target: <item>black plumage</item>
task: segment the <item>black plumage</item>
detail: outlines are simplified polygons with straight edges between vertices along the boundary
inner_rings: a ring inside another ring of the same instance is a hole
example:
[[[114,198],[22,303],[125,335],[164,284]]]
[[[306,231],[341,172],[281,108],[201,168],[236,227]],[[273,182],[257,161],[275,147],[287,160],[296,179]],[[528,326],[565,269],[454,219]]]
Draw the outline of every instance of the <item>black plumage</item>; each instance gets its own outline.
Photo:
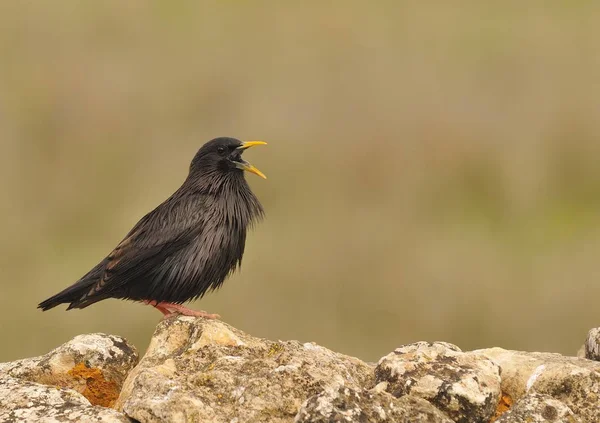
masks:
[[[201,297],[208,292],[219,288],[230,273],[241,265],[245,244],[247,228],[263,216],[263,208],[245,180],[244,170],[265,177],[260,171],[241,158],[243,151],[252,146],[266,143],[255,141],[245,143],[233,138],[217,138],[207,143],[198,151],[191,164],[188,176],[180,188],[164,202],[142,218],[112,252],[89,272],[73,285],[39,304],[39,308],[47,310],[63,303],[69,303],[68,309],[83,308],[107,298],[115,298],[142,301],[153,305],[166,315],[173,312],[210,317],[216,316],[190,310],[179,305],[183,302]]]

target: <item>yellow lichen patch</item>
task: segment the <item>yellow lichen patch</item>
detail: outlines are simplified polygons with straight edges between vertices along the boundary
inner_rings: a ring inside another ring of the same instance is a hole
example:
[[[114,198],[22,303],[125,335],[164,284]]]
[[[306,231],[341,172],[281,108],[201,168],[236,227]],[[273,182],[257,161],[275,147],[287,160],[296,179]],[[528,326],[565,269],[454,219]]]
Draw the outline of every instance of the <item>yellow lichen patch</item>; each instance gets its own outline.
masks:
[[[278,343],[274,343],[270,348],[267,355],[270,357],[279,353],[284,349],[283,345],[282,345]]]
[[[79,363],[67,373],[76,379],[79,379],[85,383],[85,387],[82,393],[82,395],[88,399],[92,405],[98,405],[106,407],[112,407],[119,396],[119,390],[117,384],[114,382],[106,380],[100,369],[87,367],[84,363]]]
[[[492,423],[496,421],[500,416],[506,412],[512,407],[513,403],[512,397],[509,395],[503,392],[499,403],[497,407],[496,412],[494,416],[491,420],[490,423]]]

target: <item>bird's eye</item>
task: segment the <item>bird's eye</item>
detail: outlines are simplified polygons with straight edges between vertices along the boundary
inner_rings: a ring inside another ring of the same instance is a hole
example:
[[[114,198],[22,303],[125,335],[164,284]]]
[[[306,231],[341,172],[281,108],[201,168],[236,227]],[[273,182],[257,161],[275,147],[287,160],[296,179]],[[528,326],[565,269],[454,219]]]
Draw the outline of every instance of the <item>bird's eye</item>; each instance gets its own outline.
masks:
[[[225,147],[221,146],[217,148],[218,153],[221,154],[225,153],[226,150]]]

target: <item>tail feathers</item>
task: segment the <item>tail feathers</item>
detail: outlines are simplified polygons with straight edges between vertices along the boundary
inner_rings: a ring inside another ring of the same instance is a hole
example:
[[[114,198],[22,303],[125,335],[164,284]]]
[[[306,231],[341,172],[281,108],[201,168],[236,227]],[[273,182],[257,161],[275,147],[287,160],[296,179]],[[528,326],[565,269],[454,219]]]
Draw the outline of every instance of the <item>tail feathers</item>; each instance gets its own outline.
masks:
[[[67,308],[67,310],[76,309],[82,309],[87,307],[97,302],[105,299],[109,297],[108,295],[96,294],[91,297],[83,296],[72,302],[70,304]]]
[[[91,284],[77,282],[77,283],[69,287],[64,290],[40,303],[37,307],[44,311],[48,310],[54,307],[64,303],[73,303],[79,300],[90,290]]]
[[[75,308],[83,308],[105,298],[101,295],[95,296],[91,298],[86,297],[93,285],[97,283],[103,271],[104,262],[98,265],[76,283],[53,296],[40,303],[38,306],[43,312],[59,305],[67,303],[70,304],[67,310]]]

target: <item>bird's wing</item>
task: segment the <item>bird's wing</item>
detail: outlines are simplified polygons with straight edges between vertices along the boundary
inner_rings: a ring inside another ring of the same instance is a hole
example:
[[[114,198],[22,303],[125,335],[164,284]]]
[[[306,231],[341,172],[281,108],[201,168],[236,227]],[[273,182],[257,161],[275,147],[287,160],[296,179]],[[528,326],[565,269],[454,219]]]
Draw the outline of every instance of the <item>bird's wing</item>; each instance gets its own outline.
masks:
[[[101,293],[105,294],[114,291],[128,282],[146,274],[166,258],[179,250],[190,242],[200,233],[202,228],[201,221],[196,217],[199,210],[192,210],[189,203],[170,204],[168,209],[162,205],[142,218],[119,245],[107,256],[104,273],[99,281],[91,288],[86,297],[94,296]],[[188,209],[191,213],[186,213],[184,209]]]

